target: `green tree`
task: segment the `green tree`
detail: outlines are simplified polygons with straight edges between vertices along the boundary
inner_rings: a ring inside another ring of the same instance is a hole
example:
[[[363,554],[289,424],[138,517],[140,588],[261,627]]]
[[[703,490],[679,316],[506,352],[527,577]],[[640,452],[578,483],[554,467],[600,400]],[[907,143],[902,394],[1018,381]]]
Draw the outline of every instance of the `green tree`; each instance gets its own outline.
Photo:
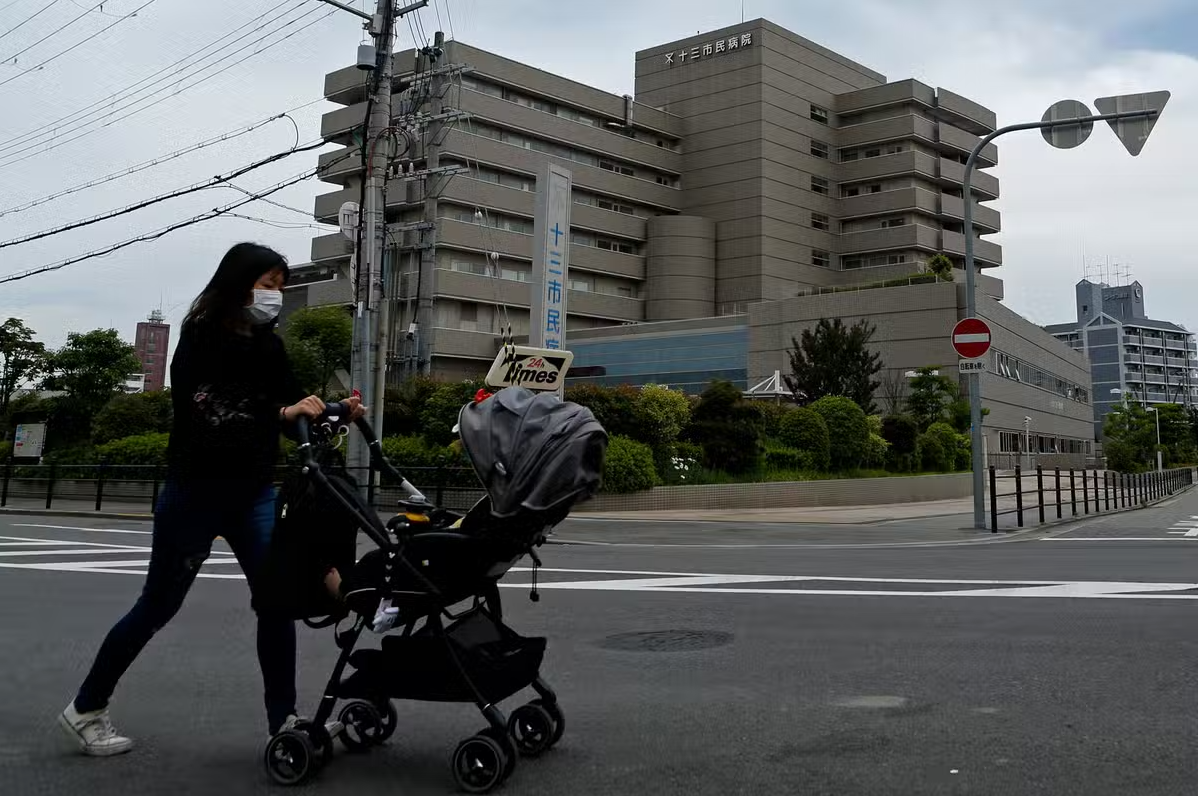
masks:
[[[6,413],[14,392],[23,385],[37,378],[45,370],[47,354],[44,344],[34,340],[34,332],[20,319],[10,317],[0,325],[0,413]]]
[[[787,387],[801,404],[811,404],[826,396],[844,396],[855,402],[866,414],[875,414],[874,396],[882,383],[873,377],[883,368],[879,356],[868,347],[876,329],[863,319],[848,327],[838,318],[829,321],[825,318],[818,321],[814,330],[807,329],[802,332],[801,339],[792,338],[792,348],[789,355],[791,372],[785,379]]]
[[[910,391],[907,401],[907,411],[915,420],[921,432],[925,431],[934,424],[945,420],[950,405],[959,398],[959,387],[956,381],[942,374],[934,367],[921,367],[911,380]]]
[[[338,369],[349,369],[352,348],[353,320],[341,306],[302,308],[289,317],[283,335],[288,354],[297,377],[306,392],[326,398],[330,384]]]
[[[1132,402],[1123,406],[1117,407],[1108,413],[1104,422],[1105,450],[1110,468],[1122,472],[1141,472],[1155,465],[1155,446],[1156,442],[1155,419],[1138,403]]]
[[[700,397],[692,413],[692,420],[687,433],[690,440],[702,446],[704,467],[733,474],[743,474],[759,470],[762,459],[761,428],[760,416],[744,398],[740,389],[728,381],[715,381]]]
[[[860,406],[850,399],[842,396],[827,396],[812,404],[811,408],[822,416],[827,426],[831,442],[831,465],[835,470],[844,471],[860,467],[868,459],[870,438],[870,428],[867,416]]]
[[[384,395],[383,428],[378,432],[388,436],[413,436],[421,433],[421,416],[428,401],[442,383],[424,375],[419,375],[406,379],[396,387],[387,388]]]
[[[828,426],[821,414],[810,407],[798,407],[787,412],[780,424],[779,437],[785,446],[809,454],[813,468],[825,472],[831,465],[831,441]]]
[[[881,435],[889,444],[889,467],[900,472],[906,472],[916,468],[915,458],[920,431],[917,421],[909,415],[891,415],[883,418]]]
[[[942,422],[937,422],[930,427],[920,436],[918,445],[924,469],[939,472],[952,472],[956,470],[958,458],[958,449],[960,444],[959,435],[949,424]]]
[[[421,427],[421,434],[431,443],[438,446],[450,445],[457,437],[453,430],[464,406],[473,400],[478,390],[484,386],[481,381],[470,380],[461,382],[444,384],[438,387],[428,399],[420,415]]]
[[[48,374],[44,382],[45,389],[63,391],[73,400],[94,413],[104,406],[123,386],[129,376],[141,371],[141,365],[135,354],[134,347],[122,340],[115,329],[99,329],[88,332],[68,334],[66,345],[49,355],[47,366]]]
[[[950,282],[954,280],[954,267],[951,259],[942,253],[935,254],[927,261],[926,270],[935,276],[940,280]]]
[[[639,392],[635,387],[624,385],[613,387],[595,384],[584,383],[567,387],[564,396],[565,400],[584,406],[591,410],[599,422],[610,436],[623,436],[633,439],[645,439],[645,430],[640,427],[638,414],[636,408]]]
[[[155,433],[169,433],[173,415],[170,392],[139,393],[115,396],[96,415],[92,423],[92,443],[99,445],[127,437]]]

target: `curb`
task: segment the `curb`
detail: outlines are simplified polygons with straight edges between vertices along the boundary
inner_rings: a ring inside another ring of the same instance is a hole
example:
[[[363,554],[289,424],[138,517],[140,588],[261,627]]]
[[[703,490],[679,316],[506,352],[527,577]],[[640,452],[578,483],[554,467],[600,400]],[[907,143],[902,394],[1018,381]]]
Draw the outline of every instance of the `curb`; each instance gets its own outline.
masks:
[[[0,516],[33,516],[90,519],[105,519],[147,521],[153,521],[153,514],[84,511],[59,509],[26,509],[5,507],[0,509]]]

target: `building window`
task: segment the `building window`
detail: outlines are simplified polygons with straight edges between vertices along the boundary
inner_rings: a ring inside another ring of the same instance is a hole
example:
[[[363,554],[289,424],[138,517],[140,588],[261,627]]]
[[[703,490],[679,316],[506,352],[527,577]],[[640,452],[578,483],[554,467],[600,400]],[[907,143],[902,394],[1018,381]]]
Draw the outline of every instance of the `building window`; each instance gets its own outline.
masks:
[[[883,220],[881,224],[882,228],[892,228],[906,226],[906,218],[899,218],[892,218]]]
[[[828,144],[818,140],[812,139],[810,146],[810,154],[815,157],[822,159],[828,159],[830,150]]]
[[[811,190],[815,193],[826,196],[830,194],[830,184],[828,180],[817,176],[811,176]]]
[[[906,145],[901,143],[887,145],[885,149],[886,154],[898,154],[906,151]]]
[[[859,152],[855,149],[840,149],[840,162],[851,162],[859,159]]]
[[[818,267],[829,268],[831,263],[831,257],[830,253],[824,250],[816,250],[812,249],[812,264]]]
[[[597,238],[594,244],[597,248],[613,251],[626,254],[636,254],[636,245],[630,242],[604,238]]]
[[[811,105],[810,108],[810,118],[815,121],[826,125],[829,121],[829,114],[827,110],[819,106]]]
[[[863,157],[867,159],[874,158],[881,156],[882,152],[880,148],[875,147],[864,150]]]
[[[569,289],[574,291],[585,292],[591,292],[594,290],[590,280],[584,278],[574,277],[569,278]]]
[[[478,312],[478,304],[464,302],[459,305],[459,328],[464,330],[473,331],[477,330]]]
[[[882,190],[882,184],[872,184],[866,187],[866,192],[872,194],[880,193]]]
[[[632,298],[633,296],[633,289],[628,286],[619,286],[616,290],[616,295],[623,297]]]
[[[635,176],[635,172],[632,168],[606,160],[601,160],[598,162],[599,168],[621,174],[627,176]]]
[[[811,226],[815,229],[822,231],[829,231],[830,221],[827,215],[813,212],[811,215]]]
[[[661,185],[668,187],[676,187],[676,181],[674,178],[663,175],[658,175],[656,178],[656,182]]]
[[[598,198],[595,203],[598,208],[630,215],[634,215],[634,211],[631,207],[608,199]]]
[[[855,197],[859,196],[861,191],[859,186],[845,186],[842,190],[842,196],[847,198],[850,197]]]

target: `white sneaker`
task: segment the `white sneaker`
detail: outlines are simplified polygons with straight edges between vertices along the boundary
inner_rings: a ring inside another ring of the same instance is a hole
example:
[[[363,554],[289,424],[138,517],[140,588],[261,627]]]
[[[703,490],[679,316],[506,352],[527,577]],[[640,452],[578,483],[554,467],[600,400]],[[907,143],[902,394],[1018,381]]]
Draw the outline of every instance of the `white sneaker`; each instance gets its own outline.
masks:
[[[107,709],[86,713],[77,712],[73,701],[58,717],[59,724],[67,731],[78,744],[83,752],[88,755],[101,757],[117,755],[130,751],[134,745],[132,740],[117,734],[111,722]]]

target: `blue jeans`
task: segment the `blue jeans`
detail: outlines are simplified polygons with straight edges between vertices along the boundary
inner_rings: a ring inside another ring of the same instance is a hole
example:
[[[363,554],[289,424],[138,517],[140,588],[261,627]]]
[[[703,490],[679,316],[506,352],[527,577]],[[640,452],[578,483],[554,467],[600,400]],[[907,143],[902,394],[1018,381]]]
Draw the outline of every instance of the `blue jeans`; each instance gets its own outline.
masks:
[[[134,607],[109,631],[75,700],[76,709],[84,713],[106,707],[118,681],[155,634],[176,615],[218,535],[227,540],[248,580],[251,592],[255,589],[268,549],[275,516],[275,490],[271,486],[248,488],[243,484],[167,482],[156,507],[150,564],[143,590]],[[269,729],[272,735],[295,709],[296,630],[292,620],[259,612],[257,624],[257,651],[263,679]]]

